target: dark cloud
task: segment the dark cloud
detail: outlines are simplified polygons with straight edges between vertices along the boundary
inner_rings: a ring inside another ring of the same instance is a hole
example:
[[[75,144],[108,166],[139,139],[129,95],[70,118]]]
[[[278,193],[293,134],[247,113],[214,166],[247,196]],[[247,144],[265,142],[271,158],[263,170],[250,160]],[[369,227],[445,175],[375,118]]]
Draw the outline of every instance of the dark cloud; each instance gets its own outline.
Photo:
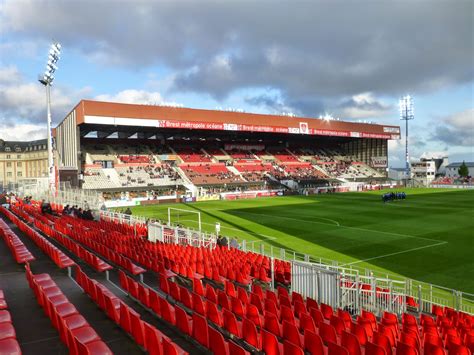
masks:
[[[442,142],[450,146],[459,146],[470,147],[472,153],[472,147],[474,147],[474,109],[467,109],[467,110],[448,116],[441,120],[441,123],[436,126],[431,138],[434,140]]]
[[[0,13],[3,29],[16,35],[44,39],[55,38],[106,65],[118,65],[133,68],[162,64],[176,71],[175,91],[208,92],[219,100],[238,88],[271,87],[280,91],[285,100],[284,105],[301,104],[297,108],[304,112],[317,110],[325,100],[352,96],[371,91],[374,95],[398,95],[408,90],[432,91],[455,84],[473,81],[474,76],[472,39],[473,27],[473,2],[469,0],[400,2],[388,1],[326,1],[300,2],[262,1],[258,2],[226,1],[119,1],[58,1],[6,0]]]

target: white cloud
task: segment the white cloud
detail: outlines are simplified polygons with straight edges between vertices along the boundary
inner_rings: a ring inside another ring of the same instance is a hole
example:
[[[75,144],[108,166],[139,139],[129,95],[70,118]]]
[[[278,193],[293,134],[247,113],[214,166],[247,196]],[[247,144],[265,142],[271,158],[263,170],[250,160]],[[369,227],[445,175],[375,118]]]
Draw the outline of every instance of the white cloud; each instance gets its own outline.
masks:
[[[162,95],[158,92],[151,92],[142,90],[128,89],[119,92],[115,94],[102,94],[95,97],[96,100],[101,101],[114,102],[135,104],[156,105],[183,106],[181,104],[174,102],[168,102],[163,99]]]
[[[440,124],[436,125],[435,131],[432,137],[435,140],[448,144],[450,146],[463,146],[472,148],[474,145],[474,109],[471,108],[448,116],[442,119]]]
[[[4,124],[7,122],[37,122],[45,119],[46,103],[46,99],[45,88],[37,82],[28,82],[16,66],[8,66],[6,67],[0,67],[0,118]],[[87,87],[80,89],[73,89],[72,88],[58,85],[60,86],[53,86],[51,92],[51,98],[53,122],[57,122],[61,120],[68,111],[82,98],[90,93],[91,89]]]
[[[14,125],[0,123],[0,139],[14,141],[28,141],[32,140],[43,139],[47,137],[47,131],[46,124],[41,125],[39,124],[12,124]]]

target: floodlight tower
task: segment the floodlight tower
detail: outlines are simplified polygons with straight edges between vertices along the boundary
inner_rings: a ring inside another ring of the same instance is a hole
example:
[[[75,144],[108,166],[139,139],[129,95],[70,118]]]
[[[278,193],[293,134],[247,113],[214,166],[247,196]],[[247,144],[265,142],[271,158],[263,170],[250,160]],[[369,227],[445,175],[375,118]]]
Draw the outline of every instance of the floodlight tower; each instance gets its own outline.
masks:
[[[55,182],[56,181],[53,156],[53,146],[51,126],[52,122],[51,111],[50,88],[54,80],[54,72],[58,69],[57,65],[56,65],[60,58],[61,45],[55,41],[51,46],[49,51],[48,60],[44,74],[39,78],[39,82],[45,86],[46,90],[47,116],[47,133],[48,165],[48,179],[50,191],[54,193],[56,185]]]
[[[406,121],[406,175],[406,182],[410,177],[410,166],[408,146],[408,121],[414,119],[414,110],[413,99],[410,95],[406,95],[400,99],[399,103],[400,115],[400,119]]]

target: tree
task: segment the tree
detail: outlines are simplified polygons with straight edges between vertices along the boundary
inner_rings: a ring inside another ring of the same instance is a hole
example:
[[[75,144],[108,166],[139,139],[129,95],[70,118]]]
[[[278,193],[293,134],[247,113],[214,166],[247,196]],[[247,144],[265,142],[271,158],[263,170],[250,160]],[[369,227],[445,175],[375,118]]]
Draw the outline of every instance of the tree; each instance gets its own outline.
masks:
[[[467,166],[464,161],[463,162],[459,168],[458,171],[458,175],[461,177],[467,177],[469,175],[469,171]]]

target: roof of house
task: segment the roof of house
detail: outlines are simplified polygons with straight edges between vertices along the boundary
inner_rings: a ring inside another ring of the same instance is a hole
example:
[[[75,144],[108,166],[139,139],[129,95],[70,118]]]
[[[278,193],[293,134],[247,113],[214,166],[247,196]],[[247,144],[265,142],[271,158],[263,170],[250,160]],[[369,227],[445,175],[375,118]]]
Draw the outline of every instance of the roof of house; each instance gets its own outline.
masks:
[[[0,140],[0,152],[23,152],[29,150],[28,148],[32,148],[36,146],[39,147],[37,150],[45,150],[42,146],[46,146],[47,142],[47,139],[36,140],[32,141],[5,141],[1,139]]]
[[[450,163],[448,166],[447,164],[447,168],[458,168],[464,163],[460,162],[456,162],[454,163]],[[474,168],[474,162],[465,162],[466,166],[469,168]]]

